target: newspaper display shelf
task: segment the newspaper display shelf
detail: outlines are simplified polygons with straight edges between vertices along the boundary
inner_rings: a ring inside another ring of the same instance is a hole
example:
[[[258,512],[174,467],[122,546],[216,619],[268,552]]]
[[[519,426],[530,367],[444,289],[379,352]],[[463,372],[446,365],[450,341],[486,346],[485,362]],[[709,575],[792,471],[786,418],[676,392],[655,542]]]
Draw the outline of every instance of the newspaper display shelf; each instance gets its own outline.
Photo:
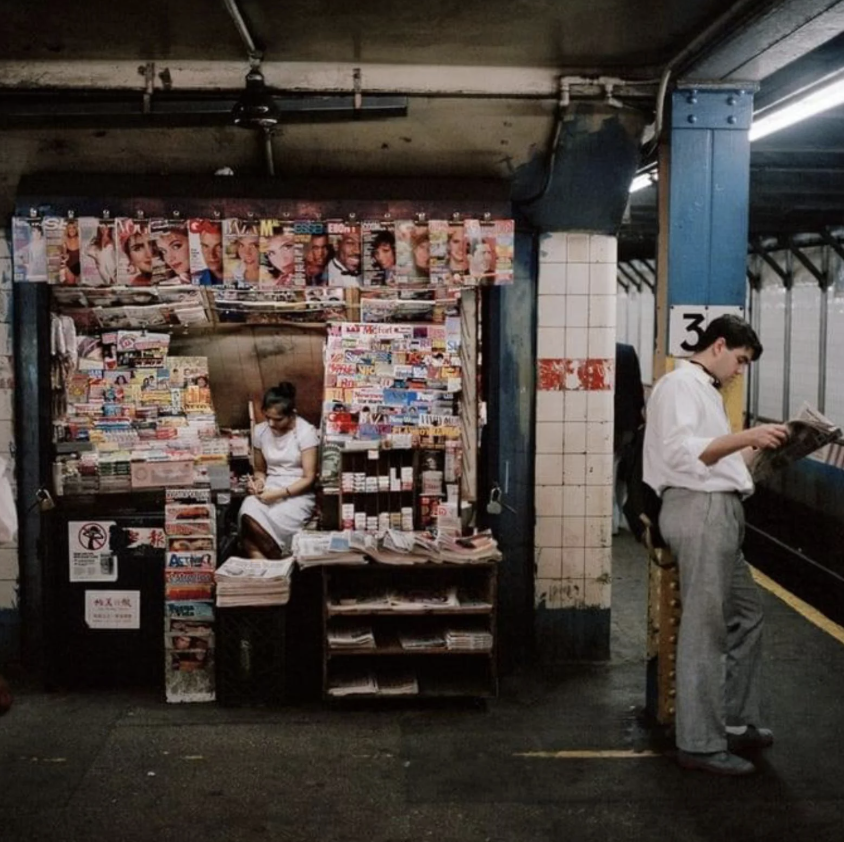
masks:
[[[489,560],[469,563],[425,562],[401,565],[372,562],[364,565],[323,568],[324,655],[323,660],[323,693],[325,698],[443,697],[454,696],[483,698],[497,696],[496,635],[497,563]]]

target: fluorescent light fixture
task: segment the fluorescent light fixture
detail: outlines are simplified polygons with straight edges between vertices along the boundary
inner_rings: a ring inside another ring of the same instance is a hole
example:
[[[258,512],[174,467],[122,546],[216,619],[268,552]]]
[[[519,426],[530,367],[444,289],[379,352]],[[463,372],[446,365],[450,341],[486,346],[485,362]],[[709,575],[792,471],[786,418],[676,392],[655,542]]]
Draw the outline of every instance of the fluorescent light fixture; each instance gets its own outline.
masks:
[[[758,119],[754,119],[751,126],[749,136],[751,142],[788,127],[844,103],[844,77],[835,81],[817,88],[799,99],[789,104],[765,114]]]
[[[844,103],[844,77],[839,77],[834,81],[818,87],[791,103],[779,108],[774,108],[758,118],[754,118],[749,133],[749,141],[751,142],[793,125]],[[636,174],[628,192],[633,193],[646,188],[657,182],[659,173],[654,169]]]

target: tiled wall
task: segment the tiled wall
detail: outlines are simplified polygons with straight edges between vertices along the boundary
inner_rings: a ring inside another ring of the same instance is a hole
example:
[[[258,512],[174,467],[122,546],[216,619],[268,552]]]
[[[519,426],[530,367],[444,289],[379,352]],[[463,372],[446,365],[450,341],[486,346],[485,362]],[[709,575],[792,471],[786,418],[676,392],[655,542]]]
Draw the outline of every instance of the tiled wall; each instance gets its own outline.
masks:
[[[609,608],[611,595],[612,466],[613,399],[616,322],[616,239],[610,236],[558,233],[545,235],[540,244],[538,319],[535,496],[535,589],[537,606],[546,609]]]
[[[14,367],[12,353],[12,334],[11,317],[12,295],[12,271],[9,242],[4,232],[0,231],[0,453],[7,462],[7,476],[15,487],[15,473],[13,445]],[[17,584],[18,580],[18,556],[16,543],[0,543],[0,663],[17,657],[19,617]]]

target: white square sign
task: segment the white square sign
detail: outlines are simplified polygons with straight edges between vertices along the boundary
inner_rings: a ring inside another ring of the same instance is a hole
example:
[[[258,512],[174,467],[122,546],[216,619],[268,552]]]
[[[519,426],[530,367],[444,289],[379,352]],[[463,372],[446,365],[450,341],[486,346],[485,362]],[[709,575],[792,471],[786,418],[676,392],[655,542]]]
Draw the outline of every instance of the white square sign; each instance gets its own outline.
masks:
[[[739,306],[695,305],[671,305],[669,313],[669,332],[668,353],[674,357],[687,357],[692,355],[708,324],[716,318],[729,314],[744,317],[744,308]]]

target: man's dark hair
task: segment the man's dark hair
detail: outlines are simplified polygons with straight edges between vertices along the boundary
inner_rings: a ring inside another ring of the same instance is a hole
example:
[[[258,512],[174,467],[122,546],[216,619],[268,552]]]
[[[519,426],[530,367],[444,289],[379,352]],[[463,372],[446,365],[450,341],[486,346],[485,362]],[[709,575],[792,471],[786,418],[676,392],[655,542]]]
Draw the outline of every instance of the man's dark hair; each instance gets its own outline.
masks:
[[[711,321],[706,328],[696,348],[696,352],[702,351],[710,347],[720,338],[724,338],[728,349],[747,347],[753,351],[753,360],[758,360],[763,352],[763,347],[756,333],[750,324],[740,317],[729,314],[718,317]]]

